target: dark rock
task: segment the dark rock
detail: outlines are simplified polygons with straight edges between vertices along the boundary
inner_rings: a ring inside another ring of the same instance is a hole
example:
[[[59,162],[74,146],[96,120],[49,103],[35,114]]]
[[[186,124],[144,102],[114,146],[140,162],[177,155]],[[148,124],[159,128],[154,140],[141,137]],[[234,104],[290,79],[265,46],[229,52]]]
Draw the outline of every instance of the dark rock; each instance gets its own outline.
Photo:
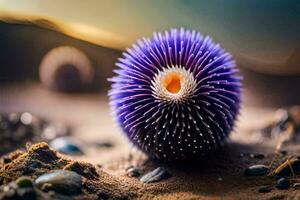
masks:
[[[278,180],[284,176],[278,175],[275,174],[274,177],[277,181]]]
[[[141,170],[135,167],[131,167],[129,168],[128,168],[126,172],[127,176],[132,177],[139,177],[141,174]]]
[[[288,179],[283,177],[284,178],[279,178],[281,179],[277,180],[276,188],[281,189],[288,189],[290,185],[289,180]]]
[[[57,151],[61,153],[68,154],[82,154],[82,150],[72,141],[67,137],[60,137],[62,138],[57,138],[50,142],[50,147]]]
[[[271,191],[271,189],[267,186],[260,186],[258,190],[258,192],[263,193],[267,193]]]
[[[254,165],[249,167],[245,170],[244,174],[245,172],[245,175],[250,176],[255,176],[264,175],[268,173],[269,167],[264,165]]]
[[[68,195],[77,194],[81,192],[82,180],[81,176],[74,172],[65,170],[57,170],[53,172],[45,174],[39,177],[35,180],[36,185],[40,188],[45,191],[49,191],[51,190],[59,193]]]
[[[170,175],[168,171],[167,172],[166,168],[162,167],[159,167],[141,177],[140,181],[144,183],[148,183],[157,182],[166,178],[170,177]]]

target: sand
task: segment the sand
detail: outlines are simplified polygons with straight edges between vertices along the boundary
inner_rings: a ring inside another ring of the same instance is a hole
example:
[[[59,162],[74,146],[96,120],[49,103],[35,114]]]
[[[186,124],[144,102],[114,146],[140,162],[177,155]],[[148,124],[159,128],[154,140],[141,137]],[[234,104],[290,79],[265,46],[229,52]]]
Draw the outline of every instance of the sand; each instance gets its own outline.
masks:
[[[78,163],[85,168],[95,169],[99,177],[92,179],[83,173],[84,181],[81,194],[76,196],[76,199],[97,199],[101,192],[106,193],[113,199],[188,199],[203,199],[207,200],[222,199],[228,200],[261,199],[300,199],[300,191],[292,187],[287,190],[279,190],[275,188],[276,178],[267,176],[249,177],[244,175],[245,167],[256,164],[264,164],[269,165],[274,158],[276,142],[270,138],[263,140],[252,133],[253,129],[263,127],[274,113],[274,109],[258,107],[243,106],[236,130],[232,134],[226,146],[218,151],[196,162],[171,163],[167,164],[151,161],[131,148],[128,142],[121,135],[110,116],[105,95],[88,94],[70,95],[48,91],[36,84],[29,84],[2,86],[1,90],[6,94],[0,103],[0,112],[16,111],[21,112],[29,110],[39,116],[44,117],[52,121],[56,121],[70,125],[75,129],[73,136],[79,140],[83,146],[84,156],[70,156],[62,155],[48,149],[47,145],[43,143],[22,149],[22,153],[15,153],[12,162],[0,165],[0,184],[2,185],[14,180],[23,175],[26,170],[31,169],[26,174],[34,179],[40,174],[54,170],[67,168],[82,173],[82,168],[78,167]],[[156,183],[144,184],[140,182],[139,178],[127,177],[126,168],[130,165],[140,166],[143,175],[159,166],[166,166],[172,177]],[[285,147],[289,154],[279,159],[277,163],[283,162],[290,155],[300,155],[300,148],[295,144],[289,144]],[[113,148],[96,149],[87,144],[92,141],[113,141]],[[269,185],[272,190],[268,193],[259,193],[258,188],[263,185]],[[252,158],[251,154],[257,153],[266,155],[262,159]],[[49,163],[48,159],[44,159],[45,155],[56,162]],[[31,166],[32,161],[39,164]],[[46,150],[40,152],[42,146]]]
[[[279,190],[275,188],[275,178],[271,176],[248,177],[243,174],[246,167],[252,164],[269,164],[274,155],[271,153],[264,158],[251,158],[250,154],[257,151],[257,148],[253,146],[243,146],[235,144],[231,144],[226,146],[221,150],[200,161],[187,163],[173,163],[165,164],[170,172],[172,176],[169,178],[156,183],[144,184],[136,178],[127,177],[126,174],[117,176],[107,173],[101,169],[85,162],[80,162],[68,159],[53,150],[52,151],[46,143],[39,143],[29,147],[26,152],[17,152],[10,154],[11,162],[0,165],[0,185],[4,185],[22,176],[30,176],[34,181],[39,175],[59,169],[74,171],[83,176],[82,193],[71,197],[78,199],[98,199],[99,194],[107,194],[112,199],[229,199],[288,199],[300,195],[300,191],[292,188],[288,190]],[[147,161],[146,163],[140,166],[143,172],[148,171],[163,164],[151,161]],[[263,194],[258,192],[258,188],[262,185],[269,185],[273,190],[269,193]]]

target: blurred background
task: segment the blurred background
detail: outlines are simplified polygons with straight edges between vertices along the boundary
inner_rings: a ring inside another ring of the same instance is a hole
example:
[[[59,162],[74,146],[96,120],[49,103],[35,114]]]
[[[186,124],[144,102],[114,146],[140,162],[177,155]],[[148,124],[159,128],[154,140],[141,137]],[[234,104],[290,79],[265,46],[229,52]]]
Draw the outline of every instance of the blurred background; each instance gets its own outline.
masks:
[[[33,0],[22,1],[12,0],[0,0],[0,112],[8,114],[1,121],[19,121],[31,126],[30,131],[38,135],[42,133],[42,139],[51,141],[58,136],[76,135],[80,142],[70,139],[66,140],[71,144],[81,143],[82,140],[88,144],[98,140],[97,148],[106,148],[100,152],[92,148],[82,150],[88,155],[82,158],[91,161],[104,154],[107,159],[119,156],[120,148],[126,153],[127,148],[111,118],[106,95],[110,85],[106,79],[112,76],[114,64],[123,51],[139,38],[152,35],[153,31],[162,31],[182,27],[199,31],[205,35],[209,35],[227,50],[232,53],[243,76],[244,93],[242,114],[239,127],[259,126],[278,108],[300,104],[300,1],[295,0],[251,1],[229,0],[200,1],[196,0],[180,1],[121,1],[95,0],[83,1],[75,0],[45,1]],[[9,151],[18,142],[12,141],[3,152]],[[28,140],[26,130],[17,134]],[[12,126],[11,131],[20,125]],[[107,150],[112,146],[119,147]],[[8,139],[11,132],[7,131]]]

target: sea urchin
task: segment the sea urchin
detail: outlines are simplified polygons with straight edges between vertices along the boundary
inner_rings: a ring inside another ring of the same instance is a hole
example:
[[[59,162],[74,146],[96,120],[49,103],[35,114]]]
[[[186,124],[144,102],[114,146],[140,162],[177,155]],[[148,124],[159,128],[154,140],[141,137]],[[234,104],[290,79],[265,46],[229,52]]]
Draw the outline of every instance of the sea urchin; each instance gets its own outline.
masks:
[[[208,36],[204,37],[199,32],[182,29],[172,29],[163,33],[154,33],[153,38],[143,38],[126,51],[116,64],[119,68],[115,70],[116,76],[110,79],[112,87],[109,93],[110,103],[116,119],[123,131],[133,144],[152,157],[166,161],[196,158],[204,155],[220,146],[232,130],[240,107],[241,84],[240,79],[236,74],[238,70],[235,67],[235,63],[230,54],[226,52]]]

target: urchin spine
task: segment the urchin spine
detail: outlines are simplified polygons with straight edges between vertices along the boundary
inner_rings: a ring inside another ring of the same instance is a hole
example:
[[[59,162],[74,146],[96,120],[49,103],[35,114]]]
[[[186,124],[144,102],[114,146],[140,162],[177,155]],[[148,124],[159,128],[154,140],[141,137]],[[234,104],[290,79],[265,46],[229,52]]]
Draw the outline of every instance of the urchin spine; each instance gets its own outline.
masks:
[[[208,37],[203,37],[199,32],[173,29],[163,34],[155,33],[152,39],[146,38],[140,40],[124,53],[117,64],[119,69],[115,70],[116,76],[110,79],[113,83],[109,94],[111,106],[118,123],[132,143],[152,157],[165,160],[186,159],[202,156],[217,148],[229,134],[232,129],[240,107],[240,77],[236,76],[237,70],[231,55],[223,50],[220,45],[215,43]]]

